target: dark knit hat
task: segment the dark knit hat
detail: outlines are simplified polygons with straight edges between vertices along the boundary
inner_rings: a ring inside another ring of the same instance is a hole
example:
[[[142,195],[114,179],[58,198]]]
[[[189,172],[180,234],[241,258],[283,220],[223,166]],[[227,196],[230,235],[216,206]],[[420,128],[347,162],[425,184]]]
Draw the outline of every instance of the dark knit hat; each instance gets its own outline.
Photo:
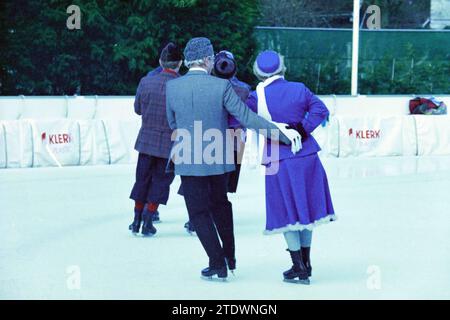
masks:
[[[237,67],[233,56],[230,52],[226,51],[222,51],[216,55],[214,65],[214,74],[219,77],[225,79],[229,79],[233,77],[235,75]]]
[[[171,42],[169,42],[162,50],[161,52],[160,59],[162,62],[177,62],[183,60],[181,50],[177,45]]]
[[[188,42],[184,51],[185,61],[193,61],[205,58],[214,55],[213,46],[208,38],[200,37],[196,37],[198,38],[193,38]]]

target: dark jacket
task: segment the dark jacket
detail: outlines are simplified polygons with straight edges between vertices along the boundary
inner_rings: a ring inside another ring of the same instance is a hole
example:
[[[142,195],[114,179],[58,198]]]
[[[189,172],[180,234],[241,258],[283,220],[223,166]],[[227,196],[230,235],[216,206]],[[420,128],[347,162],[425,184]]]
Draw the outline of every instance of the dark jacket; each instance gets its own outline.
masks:
[[[172,131],[168,123],[166,113],[166,83],[170,80],[177,78],[178,74],[163,71],[152,76],[145,76],[140,82],[138,87],[134,105],[135,111],[137,114],[142,116],[142,125],[136,141],[135,148],[138,152],[162,158],[169,158],[172,143],[171,138]]]
[[[250,90],[245,86],[246,84],[242,82],[238,83],[230,80],[230,82],[232,85],[233,89],[239,97],[245,103],[250,93]],[[237,128],[241,127],[240,123],[236,120],[236,118],[230,115],[229,116],[229,127],[232,128]]]

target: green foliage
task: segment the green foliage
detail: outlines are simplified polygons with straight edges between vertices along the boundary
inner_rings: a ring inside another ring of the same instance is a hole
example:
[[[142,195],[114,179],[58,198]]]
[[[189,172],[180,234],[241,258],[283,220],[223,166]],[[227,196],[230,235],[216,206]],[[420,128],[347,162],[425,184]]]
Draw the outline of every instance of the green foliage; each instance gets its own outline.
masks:
[[[404,31],[400,32],[384,31],[371,32],[367,31],[361,33],[360,60],[360,92],[366,94],[448,94],[450,90],[449,70],[450,66],[450,55],[448,49],[450,42],[450,32],[430,31]]]
[[[0,95],[59,95],[64,94],[133,95],[140,78],[158,65],[158,51],[162,43],[173,40],[183,46],[194,36],[210,37],[216,52],[226,48],[234,53],[238,61],[239,76],[242,80],[255,84],[251,69],[257,50],[275,49],[286,57],[288,79],[303,82],[318,94],[348,94],[350,90],[351,32],[347,30],[324,31],[312,30],[253,30],[258,20],[277,25],[282,18],[285,24],[298,23],[300,16],[316,26],[321,25],[316,16],[334,8],[337,13],[350,11],[352,1],[339,2],[328,0],[313,1],[291,0],[285,2],[265,0],[94,0],[9,0],[0,2]],[[418,93],[449,93],[450,58],[448,49],[450,45],[450,32],[373,32],[365,31],[361,33],[360,56],[360,92],[367,94]],[[363,11],[370,3],[382,6],[382,27],[405,25],[406,17],[412,17],[411,24],[421,22],[423,12],[427,12],[429,3],[394,0],[363,1]],[[66,26],[67,15],[66,10],[69,4],[79,5],[82,13],[80,30],[69,30]],[[333,21],[338,24],[340,14]],[[297,12],[301,6],[301,16]]]
[[[139,0],[129,1],[107,0],[74,0],[70,2],[81,7],[81,30],[70,30],[66,28],[66,19],[70,16],[65,12],[69,2],[60,0],[11,0],[2,3],[0,30],[3,44],[0,56],[0,94],[5,95],[41,95],[80,94],[117,95],[134,94],[140,78],[150,70],[158,65],[158,50],[163,42],[174,41],[183,46],[194,36],[205,36],[210,38],[216,51],[226,49],[234,52],[239,64],[241,78],[249,74],[248,58],[254,53],[253,28],[256,22],[256,0],[230,0],[226,2],[219,0]]]

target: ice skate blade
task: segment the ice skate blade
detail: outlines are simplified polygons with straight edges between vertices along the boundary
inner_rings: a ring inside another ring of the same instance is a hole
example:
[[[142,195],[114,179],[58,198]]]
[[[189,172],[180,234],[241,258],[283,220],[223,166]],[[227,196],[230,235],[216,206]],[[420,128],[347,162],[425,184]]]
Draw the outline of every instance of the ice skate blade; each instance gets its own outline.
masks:
[[[310,280],[308,279],[303,280],[295,279],[283,279],[284,282],[291,283],[306,285],[310,285]]]
[[[211,277],[201,276],[201,280],[202,279],[206,281],[215,282],[228,282],[228,278]]]
[[[150,238],[155,236],[156,234],[157,233],[151,234],[152,233],[148,234],[145,234],[147,235],[142,234],[142,237],[146,238]]]

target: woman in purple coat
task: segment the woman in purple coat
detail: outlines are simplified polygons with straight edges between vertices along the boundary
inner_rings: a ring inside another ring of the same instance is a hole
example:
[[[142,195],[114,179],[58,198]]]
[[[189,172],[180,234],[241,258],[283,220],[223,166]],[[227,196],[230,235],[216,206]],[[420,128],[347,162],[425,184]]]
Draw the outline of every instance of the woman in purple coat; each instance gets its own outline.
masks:
[[[258,55],[254,65],[254,73],[262,82],[257,86],[257,90],[251,93],[247,101],[247,105],[261,116],[269,120],[279,123],[287,123],[298,130],[302,136],[302,149],[293,155],[290,147],[267,140],[265,150],[263,154],[263,163],[266,167],[266,175],[265,179],[266,189],[266,234],[283,233],[286,240],[293,264],[292,268],[283,273],[284,281],[308,284],[311,273],[310,252],[312,233],[313,228],[317,225],[335,220],[335,216],[330,194],[326,173],[317,154],[321,149],[311,133],[327,118],[329,111],[321,100],[317,97],[302,83],[288,81],[284,79],[285,68],[282,56],[273,51],[264,51]],[[278,155],[274,148],[278,148]]]

